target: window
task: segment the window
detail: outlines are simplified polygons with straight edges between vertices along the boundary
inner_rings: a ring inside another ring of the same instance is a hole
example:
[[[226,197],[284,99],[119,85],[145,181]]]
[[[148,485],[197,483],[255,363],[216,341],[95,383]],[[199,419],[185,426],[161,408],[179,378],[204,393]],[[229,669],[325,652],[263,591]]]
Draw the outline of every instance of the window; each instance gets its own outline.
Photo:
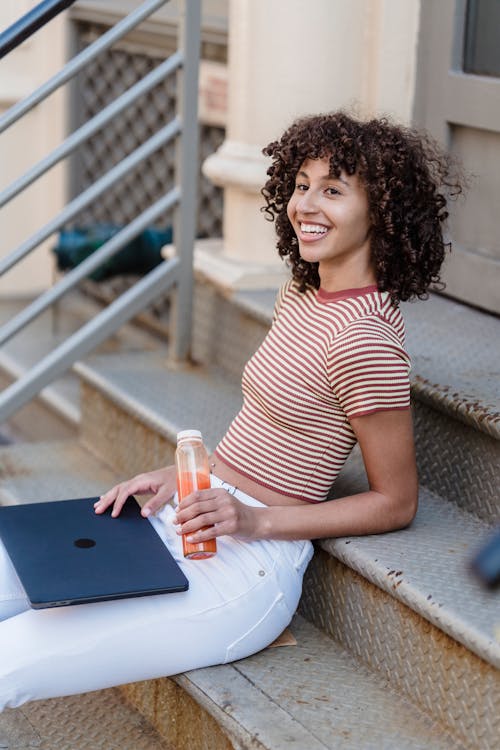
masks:
[[[464,42],[464,72],[479,75],[500,77],[500,0],[468,0]]]

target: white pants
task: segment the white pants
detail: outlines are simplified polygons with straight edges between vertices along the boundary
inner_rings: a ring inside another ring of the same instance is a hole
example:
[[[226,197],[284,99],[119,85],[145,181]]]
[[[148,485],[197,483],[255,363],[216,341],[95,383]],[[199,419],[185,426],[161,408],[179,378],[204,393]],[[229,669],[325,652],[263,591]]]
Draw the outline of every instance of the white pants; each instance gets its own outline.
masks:
[[[0,709],[18,706],[27,701],[74,694],[177,673],[243,658],[262,649],[274,640],[290,622],[300,598],[303,575],[314,550],[310,541],[242,541],[229,537],[218,537],[218,554],[209,560],[185,560],[182,554],[181,541],[173,527],[173,508],[167,506],[158,517],[149,519],[189,579],[189,590],[185,592],[40,610],[31,610],[23,590],[4,548],[0,542]],[[260,502],[213,477],[212,485],[226,487],[243,503],[259,506]]]

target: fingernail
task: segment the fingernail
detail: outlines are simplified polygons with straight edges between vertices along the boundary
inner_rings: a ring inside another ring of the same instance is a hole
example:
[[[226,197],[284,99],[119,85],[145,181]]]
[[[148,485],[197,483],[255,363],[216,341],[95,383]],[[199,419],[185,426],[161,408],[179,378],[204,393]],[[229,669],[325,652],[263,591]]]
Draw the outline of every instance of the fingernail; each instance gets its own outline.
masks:
[[[151,515],[151,509],[149,508],[143,508],[142,513],[143,517],[147,517]]]

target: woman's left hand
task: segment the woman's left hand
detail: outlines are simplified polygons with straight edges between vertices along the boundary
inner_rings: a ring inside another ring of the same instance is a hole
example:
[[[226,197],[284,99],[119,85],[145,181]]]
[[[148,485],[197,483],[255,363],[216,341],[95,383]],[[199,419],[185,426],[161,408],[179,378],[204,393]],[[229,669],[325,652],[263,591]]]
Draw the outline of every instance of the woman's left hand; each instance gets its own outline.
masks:
[[[182,534],[192,535],[192,542],[197,543],[223,535],[228,535],[251,539],[261,538],[259,531],[259,521],[265,508],[257,508],[248,506],[240,502],[232,495],[222,488],[211,488],[196,491],[185,497],[179,504],[176,511],[177,533]]]

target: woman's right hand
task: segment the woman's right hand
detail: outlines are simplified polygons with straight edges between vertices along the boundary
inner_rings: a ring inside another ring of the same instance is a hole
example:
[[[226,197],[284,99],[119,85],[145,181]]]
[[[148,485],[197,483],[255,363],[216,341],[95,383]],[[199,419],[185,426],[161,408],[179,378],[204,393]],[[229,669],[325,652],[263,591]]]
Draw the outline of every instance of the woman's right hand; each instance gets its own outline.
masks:
[[[127,499],[130,495],[152,494],[153,495],[141,509],[141,513],[145,518],[158,510],[174,496],[176,489],[176,475],[175,466],[170,466],[154,471],[140,474],[127,481],[117,484],[100,497],[94,505],[95,513],[103,513],[108,507],[113,506],[111,516],[116,518],[120,513]]]

